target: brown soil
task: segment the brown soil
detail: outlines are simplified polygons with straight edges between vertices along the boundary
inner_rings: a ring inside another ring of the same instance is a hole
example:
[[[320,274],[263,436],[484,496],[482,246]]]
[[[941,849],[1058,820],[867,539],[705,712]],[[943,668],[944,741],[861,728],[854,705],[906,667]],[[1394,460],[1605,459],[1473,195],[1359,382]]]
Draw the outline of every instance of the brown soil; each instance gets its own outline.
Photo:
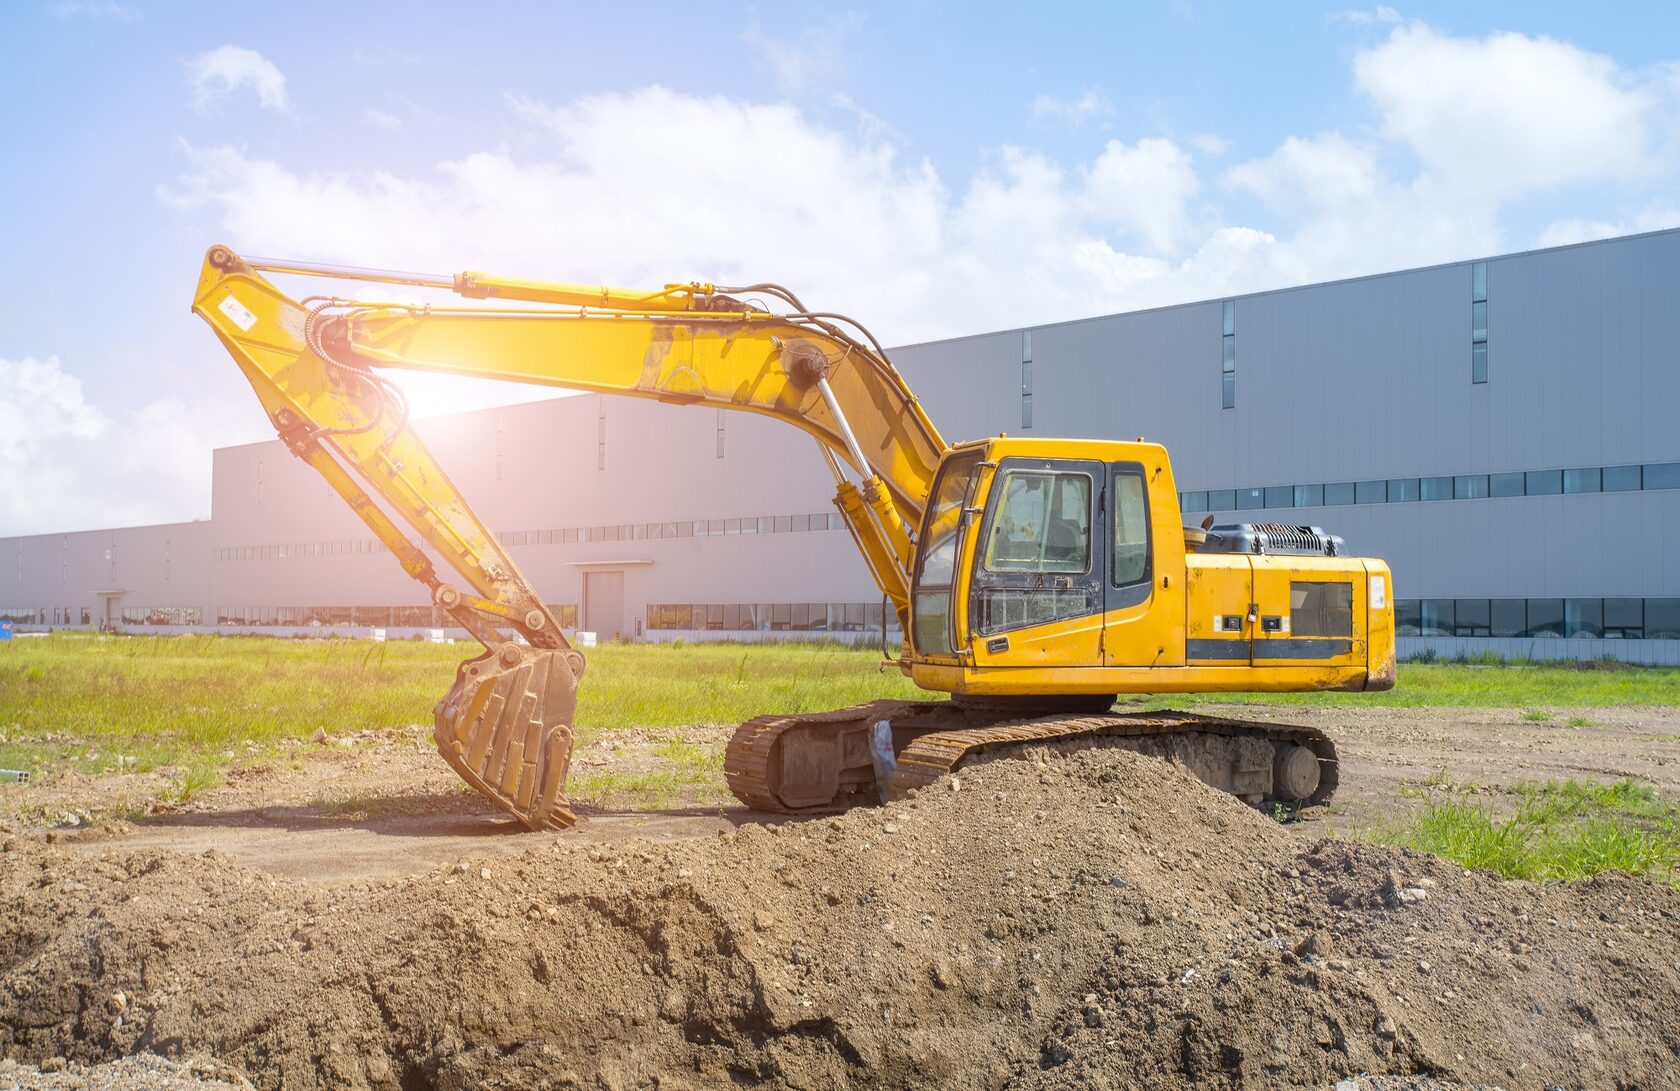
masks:
[[[1205,788],[1184,773],[1122,750],[1036,751],[979,765],[900,804],[828,818],[760,826],[739,813],[666,815],[637,830],[634,817],[594,815],[574,834],[486,836],[509,828],[448,784],[403,787],[428,759],[400,736],[336,803],[311,798],[339,791],[306,766],[205,796],[204,808],[87,841],[35,830],[0,836],[0,1051],[22,1062],[95,1062],[138,1053],[211,1055],[265,1087],[710,1087],[746,1082],[778,1087],[1322,1087],[1363,1072],[1518,1087],[1680,1087],[1680,890],[1619,876],[1548,889],[1469,872],[1436,858],[1301,834]],[[303,846],[311,865],[241,839],[251,833]],[[366,848],[378,866],[343,861]]]

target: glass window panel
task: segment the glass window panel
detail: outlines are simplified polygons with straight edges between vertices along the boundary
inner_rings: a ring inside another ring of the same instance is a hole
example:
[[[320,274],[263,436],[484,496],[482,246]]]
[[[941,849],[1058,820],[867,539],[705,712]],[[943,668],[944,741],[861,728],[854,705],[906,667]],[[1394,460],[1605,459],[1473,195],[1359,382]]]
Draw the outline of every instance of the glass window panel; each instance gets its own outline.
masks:
[[[1185,493],[1182,499],[1182,511],[1189,513],[1200,513],[1208,510],[1208,495],[1205,491]]]
[[[1487,262],[1477,262],[1472,264],[1472,299],[1478,301],[1487,300]]]
[[[1490,497],[1503,497],[1522,496],[1524,492],[1524,475],[1520,473],[1502,473],[1490,475]]]
[[[1603,600],[1603,625],[1604,635],[1610,638],[1639,639],[1643,637],[1643,600],[1638,598],[1608,598]]]
[[[1264,494],[1264,502],[1266,508],[1284,508],[1291,507],[1294,502],[1294,489],[1290,486],[1265,487]]]
[[[1021,372],[1022,379],[1021,388],[1021,394],[1024,396],[1029,396],[1033,393],[1032,382],[1032,363],[1030,359],[1023,360]]]
[[[1601,470],[1597,468],[1563,470],[1563,492],[1568,493],[1592,493],[1601,491]]]
[[[1454,636],[1454,600],[1446,599],[1423,599],[1421,603],[1421,620],[1422,636]]]
[[[1528,623],[1523,635],[1528,637],[1545,638],[1562,637],[1564,629],[1563,599],[1529,599],[1528,604]]]
[[[1641,466],[1629,466],[1607,467],[1602,470],[1602,491],[1623,491],[1640,490],[1642,483]]]
[[[1643,489],[1671,489],[1680,488],[1680,463],[1668,463],[1664,464],[1647,464],[1643,466],[1642,485]]]
[[[1525,472],[1525,491],[1527,495],[1554,495],[1562,492],[1562,473],[1558,470],[1545,470]]]
[[[708,531],[711,536],[720,536],[724,534],[725,530],[725,520],[721,519],[708,520]]]
[[[1209,490],[1208,495],[1208,512],[1222,512],[1236,510],[1235,490]]]
[[[1230,409],[1235,407],[1235,392],[1236,388],[1234,372],[1227,372],[1222,377],[1222,408]]]
[[[1021,401],[1022,429],[1030,429],[1032,426],[1032,399],[1031,395],[1023,395]]]
[[[1351,482],[1342,482],[1340,483],[1329,483],[1324,486],[1324,504],[1329,505],[1345,505],[1355,503],[1355,485]]]
[[[1325,503],[1325,485],[1313,484],[1315,485],[1299,485],[1294,487],[1294,507],[1313,507],[1320,506]]]
[[[984,565],[988,571],[1059,573],[1087,572],[1090,564],[1090,516],[1091,478],[1084,474],[1016,470],[1006,474],[1000,499],[992,511],[987,529]]]
[[[809,629],[810,623],[810,608],[808,603],[795,603],[790,605],[790,628],[795,631],[805,631]]]
[[[793,532],[807,532],[810,528],[810,515],[802,514],[791,516],[791,528]]]
[[[1488,475],[1461,475],[1453,478],[1453,494],[1456,499],[1486,498],[1489,494],[1489,480]]]
[[[668,524],[668,526],[674,527],[674,536],[680,538],[685,538],[694,536],[695,530],[695,525],[692,521],[683,520],[672,524]]]
[[[1022,332],[1022,357],[1023,361],[1031,361],[1033,358],[1033,335],[1031,330],[1027,330]]]
[[[1644,601],[1644,633],[1646,639],[1680,639],[1680,598],[1651,598]]]
[[[1491,635],[1491,621],[1489,600],[1478,599],[1474,600],[1455,600],[1455,614],[1454,631],[1456,636],[1465,637],[1485,637]]]
[[[774,523],[775,523],[774,517],[764,516],[757,519],[757,532],[761,534],[773,533],[775,529]]]
[[[1421,478],[1419,493],[1421,499],[1425,501],[1448,500],[1453,499],[1453,478],[1448,476]]]
[[[1222,371],[1229,373],[1235,370],[1235,348],[1234,337],[1227,336],[1222,339]]]
[[[1116,474],[1113,510],[1113,582],[1118,587],[1149,579],[1149,545],[1147,503],[1143,478],[1135,473]]]
[[[1421,600],[1396,600],[1395,605],[1396,636],[1419,636],[1421,631]]]
[[[1391,503],[1414,501],[1419,500],[1419,479],[1390,479],[1387,483],[1387,501]]]
[[[1487,324],[1487,303],[1482,301],[1472,303],[1472,341],[1486,341],[1488,337]]]
[[[1387,499],[1387,482],[1380,480],[1358,482],[1356,486],[1356,503],[1363,504],[1384,503]]]
[[[775,532],[780,533],[789,533],[793,528],[793,520],[791,516],[782,515],[775,517]]]
[[[1565,603],[1565,615],[1564,634],[1568,637],[1575,638],[1579,637],[1596,638],[1602,635],[1603,627],[1602,622],[1603,618],[1602,599],[1567,599]]]
[[[1488,345],[1484,342],[1472,343],[1472,383],[1486,383],[1488,379]]]
[[[1224,335],[1229,336],[1234,334],[1235,318],[1235,307],[1234,300],[1227,300],[1222,302],[1222,331]]]
[[[1258,488],[1236,489],[1236,510],[1250,510],[1259,509],[1264,506],[1264,494],[1262,489]]]
[[[1500,599],[1491,601],[1490,606],[1493,637],[1515,637],[1523,635],[1526,629],[1526,601],[1521,599]]]

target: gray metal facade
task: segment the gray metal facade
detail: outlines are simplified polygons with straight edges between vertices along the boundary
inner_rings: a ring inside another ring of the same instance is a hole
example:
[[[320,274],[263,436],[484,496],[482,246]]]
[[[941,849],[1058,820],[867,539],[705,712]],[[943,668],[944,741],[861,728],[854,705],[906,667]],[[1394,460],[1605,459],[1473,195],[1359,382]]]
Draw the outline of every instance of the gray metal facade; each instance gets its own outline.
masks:
[[[1680,661],[1680,639],[1586,639],[1611,610],[1637,600],[1657,621],[1645,638],[1665,634],[1670,605],[1680,611],[1680,466],[1680,362],[1673,314],[1680,295],[1680,231],[1670,231],[1234,298],[1228,354],[1225,299],[902,347],[891,354],[949,440],[999,432],[1161,440],[1171,452],[1187,518],[1317,524],[1345,537],[1349,551],[1385,557],[1409,612],[1403,652],[1434,644],[1451,653],[1488,646],[1508,653]],[[457,482],[550,601],[579,607],[586,628],[585,572],[622,572],[622,616],[623,635],[680,635],[857,631],[846,622],[879,599],[844,530],[828,528],[832,485],[809,438],[763,418],[588,396],[458,415],[419,426]],[[198,609],[204,626],[255,621],[265,630],[357,625],[386,609],[426,602],[388,554],[365,551],[372,536],[307,468],[273,442],[216,450],[209,522],[0,539],[0,608],[42,626],[159,609]],[[1472,382],[1474,300],[1480,263],[1485,275],[1486,382]],[[1331,504],[1315,489],[1360,483],[1384,486],[1383,502]],[[1539,632],[1510,631],[1510,607],[1520,601],[1539,622]],[[1570,622],[1552,640],[1551,605],[1572,603]],[[1482,610],[1504,611],[1505,635],[1479,625]],[[1225,408],[1226,361],[1234,356],[1234,407]]]

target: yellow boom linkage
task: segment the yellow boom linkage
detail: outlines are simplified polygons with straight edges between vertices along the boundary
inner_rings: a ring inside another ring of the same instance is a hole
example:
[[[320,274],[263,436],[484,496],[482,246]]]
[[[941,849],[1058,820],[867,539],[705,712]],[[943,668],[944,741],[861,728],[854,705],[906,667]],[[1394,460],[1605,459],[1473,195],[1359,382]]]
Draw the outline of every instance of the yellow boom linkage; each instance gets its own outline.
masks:
[[[415,434],[401,392],[379,374],[385,368],[429,370],[760,413],[785,420],[815,437],[837,481],[836,501],[874,577],[908,633],[914,539],[945,444],[897,372],[865,332],[838,316],[808,312],[792,294],[772,284],[723,289],[703,284],[670,285],[654,294],[513,280],[472,273],[443,277],[244,258],[219,245],[206,254],[192,310],[207,321],[250,381],[283,442],[327,480],[450,616],[484,645],[485,652],[460,664],[453,687],[434,710],[439,752],[466,781],[532,828],[562,828],[576,821],[564,793],[573,740],[572,724],[585,657],[567,642],[556,619]],[[448,291],[467,299],[505,301],[501,306],[426,306],[325,297],[293,300],[268,280],[265,271]],[[440,578],[427,549],[464,580],[464,588]],[[787,307],[772,313],[764,298]]]

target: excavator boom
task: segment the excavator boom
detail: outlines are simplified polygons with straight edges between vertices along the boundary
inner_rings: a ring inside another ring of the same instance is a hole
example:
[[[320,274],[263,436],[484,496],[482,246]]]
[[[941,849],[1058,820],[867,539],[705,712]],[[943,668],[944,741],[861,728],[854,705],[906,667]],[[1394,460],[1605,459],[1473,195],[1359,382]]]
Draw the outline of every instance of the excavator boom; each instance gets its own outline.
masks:
[[[895,369],[862,328],[839,316],[808,312],[791,293],[772,284],[730,289],[679,283],[651,293],[503,279],[473,272],[450,277],[245,258],[219,245],[206,254],[193,304],[241,368],[288,448],[322,475],[451,617],[484,645],[484,653],[460,665],[454,687],[436,708],[436,736],[441,754],[464,778],[528,826],[561,828],[574,820],[564,794],[582,653],[569,645],[554,616],[417,436],[400,389],[383,374],[388,369],[431,370],[777,416],[813,436],[837,479],[837,503],[879,586],[907,627],[914,538],[945,444]],[[506,301],[495,307],[379,303],[329,296],[294,300],[263,275],[277,273],[453,292],[462,298]],[[439,573],[433,558],[448,566],[460,584]]]

